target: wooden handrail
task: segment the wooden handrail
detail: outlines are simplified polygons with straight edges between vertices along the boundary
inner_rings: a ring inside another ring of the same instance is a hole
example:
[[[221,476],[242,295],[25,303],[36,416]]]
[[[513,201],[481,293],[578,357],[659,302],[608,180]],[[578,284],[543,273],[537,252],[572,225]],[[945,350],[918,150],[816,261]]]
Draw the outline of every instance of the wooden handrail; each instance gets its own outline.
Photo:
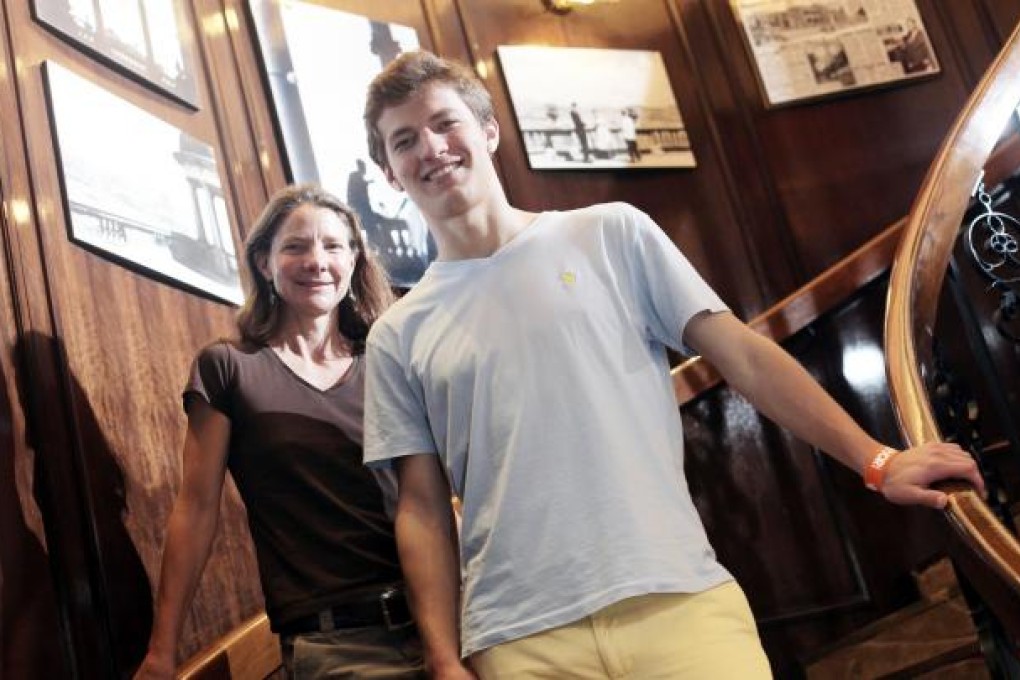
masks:
[[[908,220],[891,272],[885,327],[887,368],[893,405],[904,437],[911,446],[942,439],[920,370],[922,366],[931,366],[932,342],[940,293],[953,247],[976,183],[986,167],[1001,166],[1017,158],[1015,140],[1007,140],[992,164],[989,157],[1020,101],[1020,31],[1018,27],[973,93],[943,143],[923,183]],[[954,558],[1015,640],[1020,638],[1020,544],[1000,523],[972,487],[961,482],[943,485],[951,497],[944,514],[955,537]],[[1002,167],[995,167],[996,174],[1006,174]]]
[[[244,622],[188,661],[178,675],[179,680],[263,680],[277,672],[283,665],[278,639],[271,631],[268,619],[263,612]]]

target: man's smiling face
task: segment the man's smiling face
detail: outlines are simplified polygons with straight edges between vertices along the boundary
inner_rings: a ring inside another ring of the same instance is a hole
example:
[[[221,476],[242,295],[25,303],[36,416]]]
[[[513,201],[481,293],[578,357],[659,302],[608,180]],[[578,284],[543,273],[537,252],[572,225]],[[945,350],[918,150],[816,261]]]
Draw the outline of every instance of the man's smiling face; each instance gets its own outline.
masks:
[[[386,155],[386,176],[394,187],[407,192],[427,218],[438,220],[455,217],[466,212],[490,195],[494,182],[499,183],[490,157],[498,142],[498,126],[495,120],[481,123],[454,88],[442,83],[433,83],[425,87],[401,104],[384,110],[377,123],[377,128],[384,142]]]

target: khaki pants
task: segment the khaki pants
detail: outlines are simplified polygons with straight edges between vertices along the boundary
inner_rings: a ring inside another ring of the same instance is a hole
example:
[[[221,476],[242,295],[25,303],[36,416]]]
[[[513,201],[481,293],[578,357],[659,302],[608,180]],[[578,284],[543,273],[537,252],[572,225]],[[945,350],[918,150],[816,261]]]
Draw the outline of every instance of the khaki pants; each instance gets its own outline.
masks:
[[[654,594],[625,599],[574,623],[495,646],[473,655],[470,662],[482,680],[621,678],[634,680],[671,679],[700,680],[754,680],[771,678],[770,666],[761,646],[752,615],[743,592],[734,581],[703,592],[692,594]]]
[[[381,627],[370,627],[306,633],[282,637],[281,644],[285,669],[290,680],[317,680],[321,678],[336,678],[394,680],[423,680],[428,677],[424,670],[421,645],[413,625],[399,630],[388,631]]]

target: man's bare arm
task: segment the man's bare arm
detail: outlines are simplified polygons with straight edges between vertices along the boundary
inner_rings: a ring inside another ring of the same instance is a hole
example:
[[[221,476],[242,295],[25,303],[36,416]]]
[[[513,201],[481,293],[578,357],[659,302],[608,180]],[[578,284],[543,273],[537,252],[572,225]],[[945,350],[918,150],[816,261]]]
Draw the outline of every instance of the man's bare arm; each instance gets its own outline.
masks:
[[[703,312],[689,321],[684,331],[684,342],[697,351],[719,371],[729,384],[742,394],[762,413],[800,438],[814,445],[859,473],[884,446],[867,434],[825,391],[799,363],[777,344],[752,330],[728,312],[712,313]],[[928,488],[934,482],[949,478],[959,478],[968,481],[983,493],[984,485],[974,461],[955,444],[929,443],[903,452],[891,460],[880,491],[891,501],[902,504],[919,504],[937,508],[944,508],[947,498],[944,493]]]
[[[399,496],[395,522],[399,555],[409,590],[410,600],[424,645],[427,668],[434,678],[445,680],[476,678],[460,660],[459,626],[460,574],[456,530],[454,525],[450,489],[437,456],[428,454],[399,457],[395,463],[399,481]]]

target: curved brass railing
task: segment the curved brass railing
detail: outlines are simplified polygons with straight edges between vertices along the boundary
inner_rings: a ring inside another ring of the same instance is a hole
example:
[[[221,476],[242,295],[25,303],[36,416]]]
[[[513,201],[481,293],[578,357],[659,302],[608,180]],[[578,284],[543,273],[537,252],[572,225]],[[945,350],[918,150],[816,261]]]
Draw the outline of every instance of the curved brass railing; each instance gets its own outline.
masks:
[[[925,387],[923,369],[932,365],[932,346],[939,296],[954,244],[973,190],[999,138],[1020,102],[1020,31],[1019,27],[979,84],[948,135],[930,169],[912,209],[892,269],[885,326],[885,342],[889,383],[894,407],[905,439],[913,446],[942,439]],[[1003,527],[972,487],[961,482],[944,485],[951,498],[944,514],[957,540],[954,553],[957,563],[1012,636],[1020,640],[1020,543]]]

